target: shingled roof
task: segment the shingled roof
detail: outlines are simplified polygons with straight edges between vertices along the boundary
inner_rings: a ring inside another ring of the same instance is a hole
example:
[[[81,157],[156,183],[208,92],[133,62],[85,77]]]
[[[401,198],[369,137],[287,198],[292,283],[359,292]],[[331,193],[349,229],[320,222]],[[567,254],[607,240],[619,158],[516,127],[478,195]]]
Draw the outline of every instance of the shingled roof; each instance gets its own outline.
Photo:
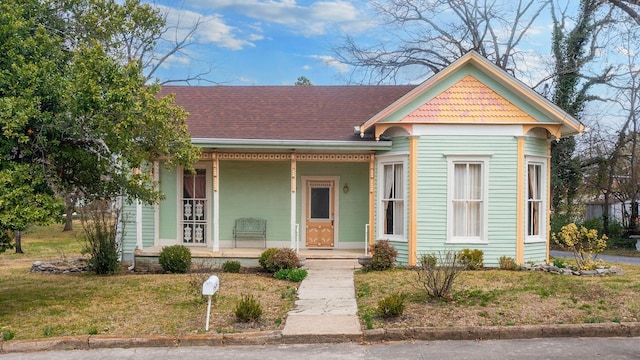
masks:
[[[209,87],[193,86],[163,86],[162,94],[174,93],[176,97],[176,104],[182,106],[188,111],[187,126],[193,138],[222,139],[316,140],[347,141],[359,140],[359,136],[354,135],[354,126],[360,125],[413,89],[416,85],[402,85],[400,86],[213,86]]]

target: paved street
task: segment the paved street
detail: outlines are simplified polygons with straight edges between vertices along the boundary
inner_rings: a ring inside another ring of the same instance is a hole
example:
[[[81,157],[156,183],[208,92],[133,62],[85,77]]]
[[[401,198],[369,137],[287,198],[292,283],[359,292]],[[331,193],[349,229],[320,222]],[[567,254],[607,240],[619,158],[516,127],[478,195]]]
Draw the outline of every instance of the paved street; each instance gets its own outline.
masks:
[[[511,340],[491,341],[445,341],[423,342],[396,342],[368,345],[342,343],[338,344],[250,346],[151,348],[81,350],[65,351],[54,351],[31,353],[13,353],[0,356],[2,360],[23,359],[35,360],[42,359],[93,360],[106,359],[156,360],[185,358],[194,359],[238,360],[249,359],[310,360],[343,359],[347,360],[404,359],[464,359],[485,360],[516,359],[520,360],[561,359],[578,359],[582,360],[599,359],[640,359],[640,338],[558,338],[552,339]]]
[[[605,263],[609,264],[614,263],[623,264],[640,265],[640,257],[628,257],[622,256],[602,255],[598,255],[596,259],[602,259]],[[573,259],[573,253],[564,251],[550,250],[550,255],[557,258],[566,258]]]

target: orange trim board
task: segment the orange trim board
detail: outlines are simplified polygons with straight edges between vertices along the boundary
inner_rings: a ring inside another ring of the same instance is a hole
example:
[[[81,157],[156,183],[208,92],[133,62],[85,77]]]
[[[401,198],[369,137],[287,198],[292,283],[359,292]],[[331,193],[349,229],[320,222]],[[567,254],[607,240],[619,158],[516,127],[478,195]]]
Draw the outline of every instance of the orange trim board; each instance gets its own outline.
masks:
[[[524,212],[525,204],[524,200],[525,188],[525,175],[524,171],[525,161],[524,156],[525,140],[522,136],[517,139],[517,190],[516,213],[516,264],[524,264],[524,235],[525,231],[524,218]]]

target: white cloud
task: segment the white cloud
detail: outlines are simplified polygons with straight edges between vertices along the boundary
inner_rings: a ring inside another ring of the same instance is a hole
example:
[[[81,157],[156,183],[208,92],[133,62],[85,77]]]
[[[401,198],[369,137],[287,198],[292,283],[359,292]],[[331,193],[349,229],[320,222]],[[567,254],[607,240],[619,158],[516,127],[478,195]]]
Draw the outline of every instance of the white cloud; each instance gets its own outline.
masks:
[[[243,38],[240,31],[236,28],[226,24],[222,15],[217,14],[209,15],[205,15],[192,11],[172,8],[160,5],[156,5],[160,10],[166,13],[169,30],[167,34],[170,38],[180,40],[185,38],[196,23],[200,22],[198,31],[192,35],[195,42],[202,44],[213,43],[219,47],[234,50],[239,50],[245,47],[251,47],[255,46],[255,41],[261,40],[265,37],[260,34],[256,34],[252,33]]]
[[[311,55],[308,57],[314,59],[318,60],[328,67],[331,67],[335,69],[340,73],[345,73],[349,70],[349,66],[346,64],[339,62],[338,60],[331,56],[325,55]]]
[[[343,31],[353,31],[370,26],[363,17],[361,12],[352,2],[341,0],[315,1],[308,5],[301,5],[295,0],[196,0],[189,2],[189,5],[197,8],[218,11],[230,10],[248,17],[270,23],[286,26],[294,33],[301,34],[308,36],[322,35],[333,29],[337,28]]]

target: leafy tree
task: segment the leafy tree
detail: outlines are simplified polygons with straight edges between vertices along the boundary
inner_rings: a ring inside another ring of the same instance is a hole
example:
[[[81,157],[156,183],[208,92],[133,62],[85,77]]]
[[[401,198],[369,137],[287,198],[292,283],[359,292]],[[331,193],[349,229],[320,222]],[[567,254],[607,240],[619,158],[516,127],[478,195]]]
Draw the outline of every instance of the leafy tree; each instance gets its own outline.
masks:
[[[311,81],[307,78],[303,76],[300,76],[295,83],[295,86],[310,86],[312,85]]]
[[[143,3],[139,0],[127,0],[123,2],[111,0],[63,0],[56,3],[56,11],[64,13],[67,31],[75,35],[66,37],[68,44],[73,48],[78,48],[84,43],[96,42],[104,49],[108,56],[123,64],[136,63],[141,67],[147,82],[153,81],[159,68],[172,56],[181,53],[198,40],[194,36],[204,23],[203,16],[187,27],[180,26],[180,24],[169,26],[167,22],[167,14],[149,4]],[[84,196],[81,190],[72,187],[62,190],[66,195],[66,216],[65,230],[72,230],[72,216],[76,202]],[[162,84],[177,82],[208,81],[203,77],[212,71],[210,70],[183,78],[157,79]]]
[[[604,26],[610,22],[610,18],[596,19],[596,13],[600,4],[600,0],[581,0],[578,15],[573,28],[567,29],[567,18],[565,12],[560,12],[559,17],[552,9],[552,14],[554,25],[552,49],[555,60],[554,83],[552,101],[571,115],[579,118],[586,102],[592,99],[587,93],[593,85],[606,82],[609,76],[610,68],[605,68],[599,76],[589,78],[583,74],[583,68],[595,58],[597,49],[596,42],[598,32],[603,30]],[[565,205],[564,210],[570,215],[572,211],[572,206],[582,175],[580,164],[578,160],[574,155],[576,144],[575,138],[569,136],[551,144],[552,155],[551,160],[551,178],[552,208],[556,211],[561,211],[561,205]]]
[[[4,219],[0,225],[3,231],[20,230],[29,223],[51,221],[59,202],[56,196],[74,188],[85,199],[112,199],[123,194],[150,203],[162,196],[156,189],[150,170],[133,172],[133,169],[143,169],[146,162],[162,159],[189,167],[199,157],[199,150],[192,145],[184,122],[186,115],[184,110],[173,105],[173,97],[159,97],[160,85],[147,83],[139,61],[123,61],[112,54],[100,40],[86,38],[75,30],[79,19],[70,20],[69,10],[73,5],[84,4],[82,0],[57,3],[34,0],[10,0],[0,3],[0,123],[2,134],[0,138],[0,178],[7,179],[22,187],[21,209],[11,205],[17,203],[13,192],[4,187],[0,197],[0,218]]]

